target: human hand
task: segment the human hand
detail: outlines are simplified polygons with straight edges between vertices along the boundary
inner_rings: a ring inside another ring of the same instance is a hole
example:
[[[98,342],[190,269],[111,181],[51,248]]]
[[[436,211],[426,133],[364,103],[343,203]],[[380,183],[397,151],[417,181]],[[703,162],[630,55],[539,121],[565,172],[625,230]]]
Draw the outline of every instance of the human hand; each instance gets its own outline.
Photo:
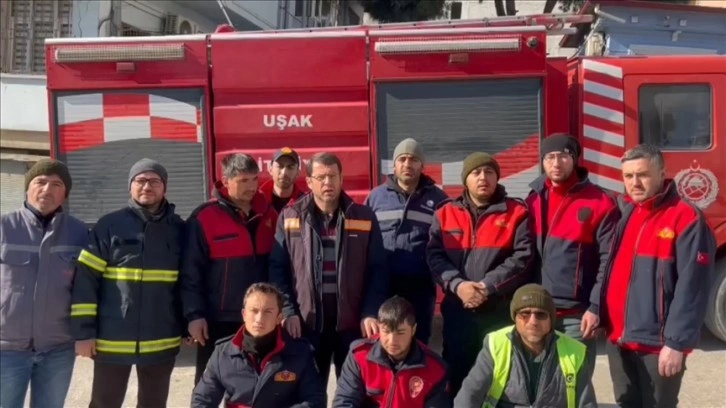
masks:
[[[677,375],[683,368],[683,352],[675,350],[665,345],[660,352],[658,362],[658,372],[663,377],[671,377]]]
[[[188,331],[190,335],[195,341],[204,346],[209,338],[207,321],[203,318],[199,318],[189,322],[188,327]]]
[[[96,355],[96,339],[87,339],[85,340],[80,340],[75,342],[75,350],[76,354],[83,357],[92,358]]]
[[[479,306],[487,300],[487,292],[485,284],[481,282],[465,281],[457,286],[456,293],[463,303],[465,308],[475,308]]]
[[[583,339],[587,339],[596,338],[597,334],[596,330],[599,326],[600,321],[599,316],[587,310],[582,317],[581,325],[580,329],[583,334]]]
[[[302,333],[301,326],[301,322],[299,316],[295,315],[290,317],[283,320],[282,324],[292,338],[297,338],[301,337]]]
[[[379,330],[378,322],[375,318],[367,317],[361,320],[361,332],[364,338],[368,338],[372,337],[377,334]]]

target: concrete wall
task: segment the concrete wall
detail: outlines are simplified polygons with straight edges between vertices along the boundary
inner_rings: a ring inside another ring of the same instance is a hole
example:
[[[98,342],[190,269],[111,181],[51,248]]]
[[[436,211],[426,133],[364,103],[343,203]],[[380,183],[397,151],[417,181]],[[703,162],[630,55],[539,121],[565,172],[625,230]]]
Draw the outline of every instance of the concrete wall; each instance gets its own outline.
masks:
[[[49,132],[48,114],[46,82],[45,76],[22,75],[12,74],[0,74],[0,81],[0,123],[0,129],[7,130]]]

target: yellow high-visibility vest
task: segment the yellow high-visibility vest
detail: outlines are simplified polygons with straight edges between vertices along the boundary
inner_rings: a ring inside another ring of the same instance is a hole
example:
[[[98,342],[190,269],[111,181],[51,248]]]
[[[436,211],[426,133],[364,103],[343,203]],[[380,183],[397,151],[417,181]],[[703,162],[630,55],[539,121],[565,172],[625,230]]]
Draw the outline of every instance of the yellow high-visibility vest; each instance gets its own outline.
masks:
[[[493,379],[487,397],[482,408],[496,408],[508,381],[511,368],[512,350],[512,343],[508,335],[514,330],[514,326],[509,326],[489,334],[489,342],[488,346],[493,359]],[[556,343],[560,366],[565,378],[568,408],[577,408],[576,393],[576,381],[577,375],[584,362],[586,354],[586,345],[557,331],[558,337]]]

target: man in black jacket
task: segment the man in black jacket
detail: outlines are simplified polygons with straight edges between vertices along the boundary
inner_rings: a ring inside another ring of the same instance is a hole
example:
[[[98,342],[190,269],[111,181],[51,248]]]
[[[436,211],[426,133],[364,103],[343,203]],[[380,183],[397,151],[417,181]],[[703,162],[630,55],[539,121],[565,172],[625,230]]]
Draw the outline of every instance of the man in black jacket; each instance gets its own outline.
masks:
[[[136,365],[139,388],[138,397],[139,407],[162,407],[166,405],[171,375],[180,346],[183,327],[177,281],[184,224],[181,218],[174,213],[174,205],[166,200],[167,171],[161,164],[149,159],[143,159],[132,166],[129,176],[130,201],[128,206],[100,218],[90,234],[88,247],[80,252],[73,287],[71,311],[71,328],[76,341],[76,354],[94,359],[94,372],[90,407],[114,408],[122,406],[132,365]]]
[[[371,208],[355,203],[342,189],[342,166],[338,157],[329,153],[317,153],[308,161],[307,182],[312,192],[284,209],[279,218],[273,251],[270,258],[270,281],[280,287],[286,298],[283,310],[284,326],[293,337],[306,336],[315,347],[317,363],[323,378],[327,382],[331,361],[334,361],[338,376],[352,342],[361,337],[370,337],[378,332],[376,317],[378,309],[388,296],[389,278],[386,271],[385,256],[379,224]]]
[[[215,184],[214,198],[196,209],[188,219],[186,246],[181,271],[181,284],[184,315],[188,322],[188,331],[198,345],[195,379],[197,383],[214,349],[215,341],[236,333],[241,323],[239,311],[243,308],[241,295],[251,284],[268,281],[268,264],[267,259],[273,244],[277,214],[258,190],[258,180],[259,168],[256,161],[249,155],[236,153],[225,156],[222,160],[222,179]]]
[[[290,338],[279,325],[282,319],[281,313],[283,300],[282,294],[272,285],[265,283],[259,283],[251,285],[245,294],[242,314],[244,324],[235,335],[219,341],[199,383],[195,387],[192,399],[192,408],[217,408],[226,394],[226,408],[251,407],[274,408],[281,407],[304,408],[322,408],[326,406],[324,385],[316,368],[309,344],[303,340]]]

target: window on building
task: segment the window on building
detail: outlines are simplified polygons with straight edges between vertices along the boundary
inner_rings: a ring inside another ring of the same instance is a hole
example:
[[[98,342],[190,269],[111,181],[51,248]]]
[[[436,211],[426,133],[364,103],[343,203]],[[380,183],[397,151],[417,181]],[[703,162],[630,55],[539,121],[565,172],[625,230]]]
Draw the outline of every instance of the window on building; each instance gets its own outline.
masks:
[[[712,98],[710,85],[704,84],[660,84],[642,86],[639,91],[639,134],[641,143],[648,143],[656,145],[665,150],[673,150],[706,149],[712,145]]]
[[[72,0],[15,0],[11,1],[1,1],[0,18],[2,34],[0,40],[2,44],[0,53],[2,72],[27,73],[41,74],[45,72],[45,51],[44,42],[46,38],[65,37],[71,37],[72,19]]]
[[[452,2],[450,6],[450,19],[461,19],[462,13],[462,2]]]
[[[305,0],[295,0],[294,5],[294,16],[298,17],[302,17],[304,15],[305,5]]]

